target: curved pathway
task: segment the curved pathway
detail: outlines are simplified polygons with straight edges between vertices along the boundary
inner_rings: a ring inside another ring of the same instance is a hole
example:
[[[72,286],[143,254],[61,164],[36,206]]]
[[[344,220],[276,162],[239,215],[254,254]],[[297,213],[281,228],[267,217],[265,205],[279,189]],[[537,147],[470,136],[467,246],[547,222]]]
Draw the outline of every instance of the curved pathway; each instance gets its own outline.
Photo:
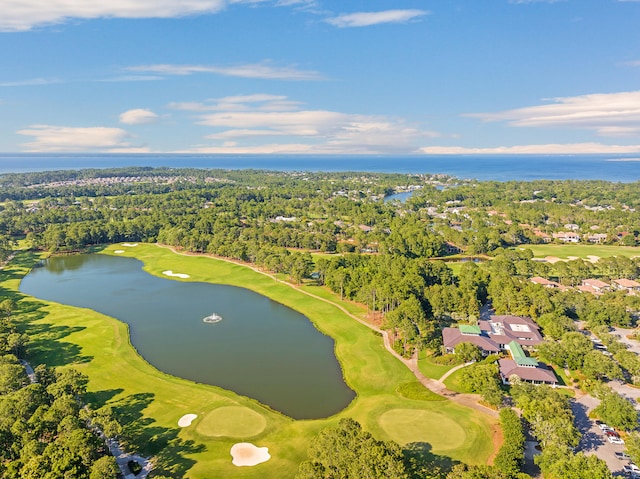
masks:
[[[173,247],[162,245],[156,243],[156,246],[169,249],[176,254],[187,256],[208,256],[223,261],[249,268],[282,284],[290,287],[302,293],[315,299],[332,305],[351,318],[382,335],[385,348],[395,357],[403,363],[425,387],[435,393],[443,396],[459,404],[479,411],[493,417],[498,417],[498,412],[490,408],[484,406],[478,402],[479,395],[473,394],[463,394],[448,390],[442,381],[451,373],[465,365],[460,366],[451,370],[439,380],[435,380],[427,377],[419,370],[418,363],[418,356],[417,351],[409,360],[398,354],[393,348],[387,331],[383,330],[351,313],[345,307],[330,300],[316,295],[302,289],[298,286],[279,279],[274,275],[246,263],[208,254],[202,254],[188,253],[177,251]]]
[[[107,445],[110,452],[114,457],[124,479],[145,479],[152,469],[153,465],[150,460],[139,455],[123,452],[117,439],[107,438],[101,429],[93,424],[89,423],[91,428]],[[37,378],[33,369],[29,363],[25,359],[20,359],[19,362],[25,369],[31,383],[37,383]],[[142,466],[141,472],[137,475],[132,474],[128,466],[129,461],[135,461]]]

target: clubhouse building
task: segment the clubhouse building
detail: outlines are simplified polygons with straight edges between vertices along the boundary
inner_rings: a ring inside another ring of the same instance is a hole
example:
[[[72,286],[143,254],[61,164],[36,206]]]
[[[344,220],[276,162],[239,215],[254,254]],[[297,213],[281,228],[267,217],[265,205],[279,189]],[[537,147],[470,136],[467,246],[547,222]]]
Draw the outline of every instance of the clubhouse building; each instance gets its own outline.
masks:
[[[483,355],[496,354],[509,351],[511,359],[500,359],[498,362],[502,379],[506,385],[515,374],[520,380],[540,384],[557,384],[557,379],[554,373],[545,365],[526,355],[525,350],[534,350],[543,340],[538,326],[531,318],[507,315],[492,315],[489,320],[479,320],[477,326],[469,325],[461,325],[457,328],[443,328],[443,345],[446,353],[455,353],[455,347],[462,342],[472,343],[480,348]]]

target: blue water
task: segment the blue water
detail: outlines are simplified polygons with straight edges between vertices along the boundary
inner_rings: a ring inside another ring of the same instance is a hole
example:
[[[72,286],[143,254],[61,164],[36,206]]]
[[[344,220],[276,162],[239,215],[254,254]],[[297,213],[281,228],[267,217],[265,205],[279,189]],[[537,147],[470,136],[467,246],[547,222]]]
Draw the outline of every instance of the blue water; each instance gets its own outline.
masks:
[[[356,171],[398,173],[441,173],[457,177],[499,181],[549,179],[598,179],[619,182],[632,182],[640,180],[640,157],[628,155],[590,155],[543,156],[531,155],[470,156],[311,156],[232,156],[155,154],[133,155],[99,154],[86,155],[74,154],[0,154],[0,173],[90,168],[124,167],[129,166],[214,168],[233,169],[262,169],[284,171]]]

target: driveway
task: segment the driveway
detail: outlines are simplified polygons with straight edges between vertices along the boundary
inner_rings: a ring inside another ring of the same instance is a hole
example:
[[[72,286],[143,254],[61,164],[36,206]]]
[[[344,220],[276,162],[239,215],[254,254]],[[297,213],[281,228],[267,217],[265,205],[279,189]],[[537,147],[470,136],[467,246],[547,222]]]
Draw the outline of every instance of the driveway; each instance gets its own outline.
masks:
[[[589,412],[599,405],[600,401],[586,394],[578,398],[571,400],[571,404],[576,426],[583,435],[577,449],[588,455],[595,455],[604,461],[615,476],[625,476],[622,466],[629,463],[626,461],[622,461],[615,456],[614,452],[622,452],[626,449],[624,445],[617,445],[609,443],[604,434],[588,416]]]
[[[627,345],[629,350],[635,353],[640,355],[640,344],[638,341],[630,339],[626,336],[632,335],[634,333],[639,332],[634,329],[612,328],[614,329],[613,334],[618,335],[621,342]]]

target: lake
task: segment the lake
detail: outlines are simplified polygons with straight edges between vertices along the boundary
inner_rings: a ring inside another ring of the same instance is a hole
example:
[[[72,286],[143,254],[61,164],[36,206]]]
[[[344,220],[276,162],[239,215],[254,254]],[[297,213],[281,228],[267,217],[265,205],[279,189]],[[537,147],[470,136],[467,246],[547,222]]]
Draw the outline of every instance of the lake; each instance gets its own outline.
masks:
[[[160,370],[175,376],[224,388],[255,399],[296,419],[321,418],[330,416],[344,409],[356,395],[344,382],[340,366],[335,356],[333,339],[320,333],[305,316],[281,304],[249,290],[232,286],[193,282],[182,282],[153,276],[142,270],[142,262],[131,258],[84,254],[49,258],[25,277],[20,286],[21,292],[49,301],[90,309],[118,319],[129,325],[132,344],[145,360]],[[215,325],[202,320],[213,313],[219,314],[223,319]]]

